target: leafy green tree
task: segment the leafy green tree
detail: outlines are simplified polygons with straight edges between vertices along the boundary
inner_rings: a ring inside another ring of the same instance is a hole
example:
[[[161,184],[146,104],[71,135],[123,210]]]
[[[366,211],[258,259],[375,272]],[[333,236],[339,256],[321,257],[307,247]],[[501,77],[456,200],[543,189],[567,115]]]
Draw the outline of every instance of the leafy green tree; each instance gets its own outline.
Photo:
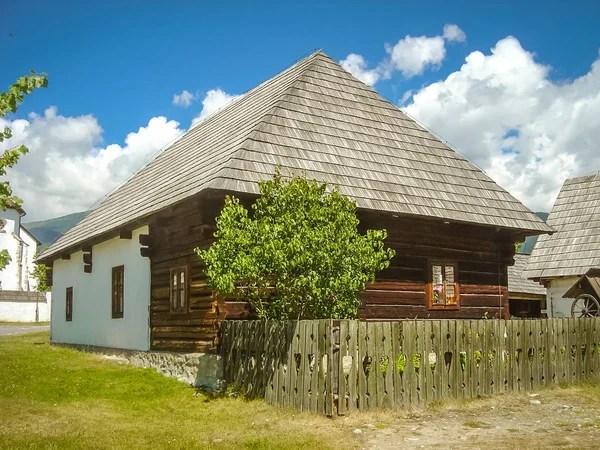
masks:
[[[35,278],[36,284],[35,289],[39,292],[47,292],[51,290],[51,287],[47,285],[47,269],[45,265],[35,263],[33,269],[30,273],[31,277]],[[45,248],[38,251],[35,256],[34,261],[39,255]]]
[[[217,219],[216,241],[207,250],[195,249],[205,263],[209,286],[221,295],[234,294],[248,301],[262,319],[282,319],[356,318],[360,302],[359,292],[363,291],[368,280],[374,281],[376,272],[386,268],[395,253],[392,249],[384,248],[385,230],[368,230],[365,235],[359,234],[355,203],[339,193],[337,186],[327,193],[328,184],[306,179],[306,175],[283,178],[278,169],[272,180],[259,182],[260,196],[252,206],[252,216],[236,197],[226,197],[224,207]]]
[[[5,92],[0,92],[0,118],[5,117],[9,113],[15,113],[27,94],[28,95],[38,88],[44,88],[48,86],[47,74],[36,75],[32,70],[31,74],[21,77]],[[0,176],[5,176],[8,168],[12,168],[17,162],[20,156],[26,154],[29,150],[23,145],[7,150],[0,156]],[[8,181],[2,180],[0,183],[0,209],[5,211],[9,208],[19,208],[22,204],[22,200],[12,194],[12,190]],[[0,251],[0,271],[11,261],[10,256],[5,248]],[[6,127],[0,131],[0,143],[12,137],[12,132],[10,128]]]

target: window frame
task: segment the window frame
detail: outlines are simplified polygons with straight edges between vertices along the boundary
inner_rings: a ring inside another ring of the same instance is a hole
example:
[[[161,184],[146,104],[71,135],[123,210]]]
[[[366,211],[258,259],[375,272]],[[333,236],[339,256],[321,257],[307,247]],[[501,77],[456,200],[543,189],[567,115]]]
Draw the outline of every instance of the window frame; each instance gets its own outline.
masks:
[[[125,265],[117,266],[112,268],[111,285],[111,318],[115,319],[124,318],[124,289],[125,269]]]
[[[65,319],[68,323],[72,321],[73,307],[73,287],[67,287],[66,289],[65,306]]]
[[[458,261],[454,260],[436,259],[434,260],[428,260],[427,269],[427,306],[428,310],[460,310],[461,306],[460,285],[459,268]],[[433,304],[433,266],[437,266],[442,266],[443,282],[443,286],[442,295],[445,300],[446,298],[446,283],[445,268],[452,265],[454,272],[454,283],[453,281],[455,291],[456,303],[454,304]]]
[[[189,266],[187,265],[172,268],[170,271],[169,285],[170,301],[170,313],[175,314],[185,314],[189,312]],[[183,293],[183,306],[178,306],[182,303],[179,301],[182,291]],[[184,277],[184,284],[181,286],[181,276],[182,272]],[[175,274],[176,283],[173,282]]]

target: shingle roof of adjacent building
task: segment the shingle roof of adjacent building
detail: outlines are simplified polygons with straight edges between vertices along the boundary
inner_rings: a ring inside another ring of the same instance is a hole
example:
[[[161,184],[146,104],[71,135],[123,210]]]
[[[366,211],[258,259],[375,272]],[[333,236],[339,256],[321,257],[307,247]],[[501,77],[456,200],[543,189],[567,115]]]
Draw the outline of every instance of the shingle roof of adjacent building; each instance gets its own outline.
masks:
[[[531,234],[550,232],[549,228],[524,206],[487,176],[373,90],[355,78],[320,50],[258,86],[190,130],[106,199],[82,221],[62,237],[43,255],[42,260],[72,249],[89,238],[103,234],[172,205],[206,189],[258,193],[256,181],[272,177],[275,166],[281,166],[284,172],[305,170],[308,177],[339,185],[341,192],[356,200],[357,207],[521,230]]]
[[[547,224],[558,231],[551,236],[541,236],[534,247],[526,274],[528,278],[534,279],[572,275],[577,276],[583,275],[589,268],[600,267],[600,172],[599,174],[566,180],[547,220]]]
[[[526,278],[525,273],[530,256],[526,254],[515,254],[514,258],[515,262],[513,266],[508,266],[508,283],[509,299],[512,294],[523,294],[546,295],[546,289],[537,282],[532,281]]]

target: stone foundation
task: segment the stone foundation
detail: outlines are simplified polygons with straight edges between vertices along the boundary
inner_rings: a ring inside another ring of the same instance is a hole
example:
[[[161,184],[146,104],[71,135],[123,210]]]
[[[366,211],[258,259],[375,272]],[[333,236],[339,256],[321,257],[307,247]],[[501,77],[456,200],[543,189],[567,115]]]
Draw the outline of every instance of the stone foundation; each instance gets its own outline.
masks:
[[[215,354],[195,353],[183,353],[152,351],[147,352],[86,345],[74,344],[52,343],[54,345],[77,349],[82,351],[101,355],[108,359],[116,359],[125,361],[137,367],[152,368],[166,376],[171,377],[195,387],[203,387],[210,390],[219,390],[224,386],[222,360],[220,356]]]

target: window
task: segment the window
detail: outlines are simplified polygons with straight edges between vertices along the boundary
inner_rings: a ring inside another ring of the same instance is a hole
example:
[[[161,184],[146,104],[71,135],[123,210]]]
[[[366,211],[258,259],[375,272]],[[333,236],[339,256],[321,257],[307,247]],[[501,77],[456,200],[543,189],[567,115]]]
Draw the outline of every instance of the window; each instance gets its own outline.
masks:
[[[70,287],[66,288],[66,321],[72,321],[73,303],[73,287]]]
[[[188,299],[188,266],[183,266],[175,269],[171,269],[170,280],[170,296],[171,312],[184,313],[188,311],[189,302]]]
[[[124,304],[124,266],[112,267],[112,318],[123,318]]]
[[[460,305],[460,298],[458,278],[458,266],[456,262],[440,261],[431,261],[429,265],[428,303],[429,309],[459,309]]]

